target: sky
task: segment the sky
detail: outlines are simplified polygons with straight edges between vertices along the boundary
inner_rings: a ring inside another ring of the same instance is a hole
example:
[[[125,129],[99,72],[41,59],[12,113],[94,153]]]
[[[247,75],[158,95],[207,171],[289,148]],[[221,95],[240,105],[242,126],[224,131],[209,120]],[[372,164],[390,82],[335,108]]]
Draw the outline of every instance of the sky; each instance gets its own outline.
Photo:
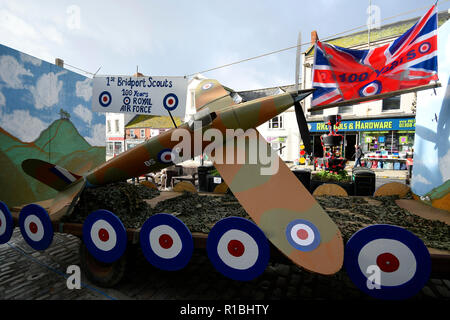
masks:
[[[135,73],[138,65],[139,72],[149,76],[184,76],[269,52],[296,45],[299,31],[302,36],[302,43],[310,41],[311,31],[317,30],[319,38],[323,39],[337,33],[367,24],[369,0],[316,0],[312,1],[292,0],[257,0],[237,1],[193,0],[189,1],[161,0],[96,1],[0,0],[0,43],[52,63],[57,58],[63,59],[65,63],[93,73],[100,68],[99,75],[131,75]],[[285,85],[294,83],[296,50],[292,49],[280,53],[202,74],[207,77],[216,79],[225,85],[236,90],[245,90]],[[372,4],[378,8],[381,20],[415,9],[420,10],[386,21],[381,21],[381,25],[421,16],[434,4],[434,0],[371,0]],[[439,11],[450,9],[450,0],[440,0],[438,6]],[[86,76],[90,75],[68,67]]]

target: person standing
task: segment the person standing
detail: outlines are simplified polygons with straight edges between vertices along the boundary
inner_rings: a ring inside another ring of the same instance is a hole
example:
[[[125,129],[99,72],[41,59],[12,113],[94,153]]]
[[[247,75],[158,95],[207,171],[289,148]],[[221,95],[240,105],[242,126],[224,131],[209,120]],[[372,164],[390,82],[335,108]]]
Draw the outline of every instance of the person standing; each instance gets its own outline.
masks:
[[[354,168],[355,168],[359,165],[361,168],[361,159],[363,155],[363,153],[359,145],[355,145],[355,161]]]

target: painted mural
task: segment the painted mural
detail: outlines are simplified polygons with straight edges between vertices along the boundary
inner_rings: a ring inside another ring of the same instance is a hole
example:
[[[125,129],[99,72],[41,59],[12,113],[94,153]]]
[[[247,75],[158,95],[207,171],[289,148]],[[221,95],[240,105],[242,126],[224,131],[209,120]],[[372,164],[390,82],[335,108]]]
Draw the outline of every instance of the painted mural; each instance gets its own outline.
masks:
[[[91,112],[92,79],[4,46],[0,44],[0,199],[10,207],[51,198],[57,192],[25,174],[20,166],[23,160],[33,158],[57,164],[77,174],[85,172],[103,163],[105,159],[105,115]]]
[[[448,21],[438,29],[438,73],[442,87],[436,89],[436,94],[431,90],[418,92],[416,120],[416,127],[414,151],[414,161],[412,183],[412,191],[424,201],[436,207],[450,211],[450,54],[450,21]]]

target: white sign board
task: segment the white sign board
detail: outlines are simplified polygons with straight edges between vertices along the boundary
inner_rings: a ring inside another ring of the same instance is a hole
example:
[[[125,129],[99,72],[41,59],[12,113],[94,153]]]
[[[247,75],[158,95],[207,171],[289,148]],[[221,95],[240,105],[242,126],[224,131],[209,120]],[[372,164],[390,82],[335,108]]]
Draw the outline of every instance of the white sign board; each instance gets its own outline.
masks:
[[[152,115],[168,115],[169,110],[173,116],[184,117],[185,115],[187,89],[188,79],[183,77],[142,77],[120,76],[101,76],[93,78],[92,110],[101,112],[126,113]]]

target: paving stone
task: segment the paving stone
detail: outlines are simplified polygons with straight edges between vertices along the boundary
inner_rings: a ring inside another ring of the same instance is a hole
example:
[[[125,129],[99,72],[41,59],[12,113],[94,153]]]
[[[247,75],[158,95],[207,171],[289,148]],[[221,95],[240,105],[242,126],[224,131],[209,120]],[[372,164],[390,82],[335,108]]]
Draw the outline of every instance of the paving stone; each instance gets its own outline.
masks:
[[[450,280],[446,279],[444,279],[442,280],[444,284],[445,284],[448,289],[450,289]]]
[[[436,298],[436,296],[430,288],[431,287],[425,286],[424,289],[423,287],[421,292],[425,295],[425,296],[433,298]]]

